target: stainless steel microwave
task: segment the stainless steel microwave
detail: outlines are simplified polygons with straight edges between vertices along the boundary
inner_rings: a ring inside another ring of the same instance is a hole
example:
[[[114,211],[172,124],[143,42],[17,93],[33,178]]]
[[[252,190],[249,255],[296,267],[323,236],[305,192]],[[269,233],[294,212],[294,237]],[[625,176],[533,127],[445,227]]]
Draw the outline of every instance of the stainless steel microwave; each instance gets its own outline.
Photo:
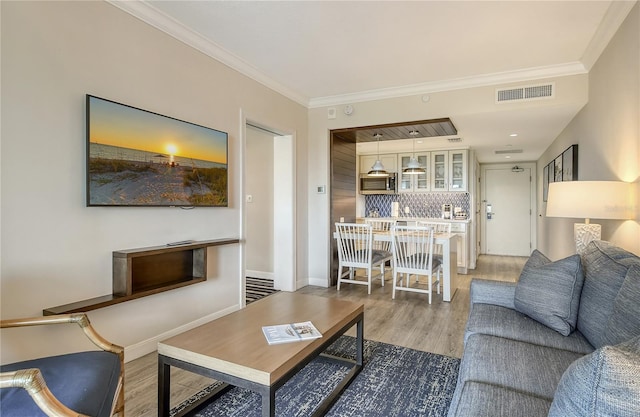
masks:
[[[366,174],[360,174],[360,194],[396,194],[397,190],[396,173],[389,173],[389,177],[383,177],[369,176]]]

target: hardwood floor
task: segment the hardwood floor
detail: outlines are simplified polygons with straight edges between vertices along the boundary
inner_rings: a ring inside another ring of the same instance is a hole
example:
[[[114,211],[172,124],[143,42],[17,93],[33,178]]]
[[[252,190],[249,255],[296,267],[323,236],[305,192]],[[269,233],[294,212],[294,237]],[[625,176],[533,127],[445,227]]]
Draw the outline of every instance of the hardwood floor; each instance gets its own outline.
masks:
[[[332,297],[362,301],[365,305],[365,338],[425,351],[456,357],[461,357],[463,349],[462,340],[469,308],[469,287],[471,278],[482,278],[506,281],[516,281],[527,258],[521,257],[506,257],[481,255],[478,260],[476,270],[470,270],[468,275],[460,275],[459,287],[451,303],[443,302],[440,296],[434,294],[432,305],[428,304],[426,295],[406,292],[397,292],[395,301],[391,299],[391,283],[389,274],[383,288],[378,279],[374,285],[371,295],[367,295],[367,286],[344,284],[338,293],[335,287],[325,288],[308,286],[298,290],[299,293],[310,294],[322,297]],[[125,364],[125,416],[130,417],[157,416],[157,358],[155,352]],[[211,383],[210,379],[172,368],[171,373],[171,407],[175,406]],[[354,329],[346,334],[355,335]]]

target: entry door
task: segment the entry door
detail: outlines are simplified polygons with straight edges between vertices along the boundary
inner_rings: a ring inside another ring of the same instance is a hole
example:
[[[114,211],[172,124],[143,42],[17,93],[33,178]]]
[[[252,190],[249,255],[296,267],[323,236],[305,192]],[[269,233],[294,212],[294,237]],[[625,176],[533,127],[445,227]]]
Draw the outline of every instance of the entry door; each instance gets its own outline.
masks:
[[[532,167],[497,166],[493,167],[488,166],[483,169],[483,205],[481,215],[483,229],[482,233],[483,253],[494,255],[527,256],[531,253],[533,246],[534,215],[532,214],[535,206],[532,200],[535,195],[533,182]]]

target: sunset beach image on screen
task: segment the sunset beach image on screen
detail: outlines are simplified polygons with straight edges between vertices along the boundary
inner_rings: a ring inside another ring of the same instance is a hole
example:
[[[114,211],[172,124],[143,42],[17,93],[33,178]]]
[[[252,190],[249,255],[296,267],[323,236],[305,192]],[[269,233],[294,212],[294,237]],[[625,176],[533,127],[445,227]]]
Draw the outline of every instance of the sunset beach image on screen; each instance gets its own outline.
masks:
[[[93,96],[87,94],[87,136],[88,140],[87,175],[87,206],[204,206],[227,207],[227,182],[228,134],[224,132]]]

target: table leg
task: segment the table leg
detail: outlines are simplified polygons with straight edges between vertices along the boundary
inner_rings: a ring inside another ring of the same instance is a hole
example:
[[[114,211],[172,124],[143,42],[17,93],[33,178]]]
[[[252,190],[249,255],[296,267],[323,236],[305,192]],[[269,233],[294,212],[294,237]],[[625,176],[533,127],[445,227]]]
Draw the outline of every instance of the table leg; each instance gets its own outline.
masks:
[[[363,335],[364,331],[364,326],[363,322],[364,320],[363,318],[357,322],[356,327],[356,345],[357,343],[356,350],[356,365],[361,366],[363,365],[363,357],[364,339]]]
[[[163,356],[159,355],[158,360],[158,417],[168,417],[170,414],[170,366],[164,362]]]
[[[272,387],[266,392],[262,394],[262,417],[275,417],[275,395],[276,389]]]

